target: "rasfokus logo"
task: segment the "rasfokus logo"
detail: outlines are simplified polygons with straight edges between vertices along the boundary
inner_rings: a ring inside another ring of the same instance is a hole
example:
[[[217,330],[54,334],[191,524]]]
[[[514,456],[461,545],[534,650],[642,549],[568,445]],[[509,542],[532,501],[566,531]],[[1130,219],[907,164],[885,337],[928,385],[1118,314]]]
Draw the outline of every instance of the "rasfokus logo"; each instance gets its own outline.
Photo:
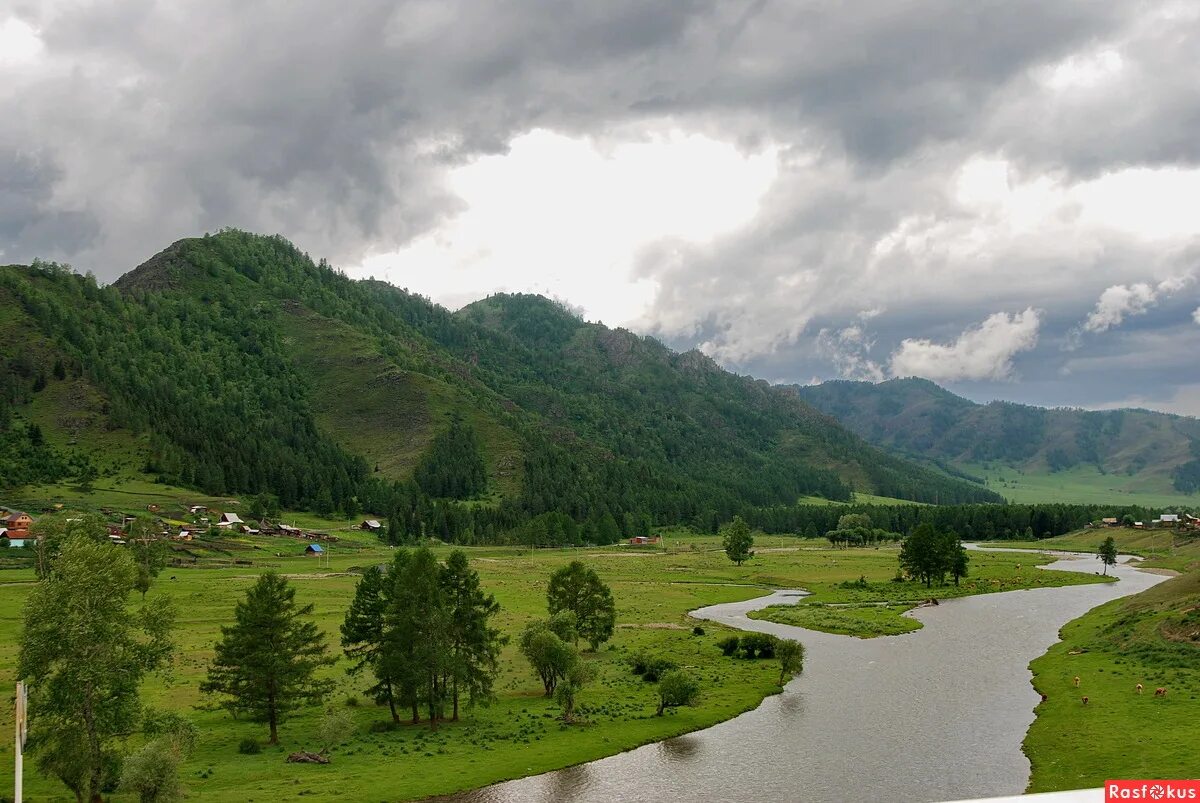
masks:
[[[1113,801],[1200,801],[1200,781],[1194,780],[1110,780],[1105,782],[1105,797],[1106,803]]]

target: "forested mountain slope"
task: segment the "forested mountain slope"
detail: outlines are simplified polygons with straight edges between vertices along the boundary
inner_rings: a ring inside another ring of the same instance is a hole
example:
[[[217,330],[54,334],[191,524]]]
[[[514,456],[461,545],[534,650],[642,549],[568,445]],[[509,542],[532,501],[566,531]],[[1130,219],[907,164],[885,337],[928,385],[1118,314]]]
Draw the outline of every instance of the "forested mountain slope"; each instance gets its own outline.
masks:
[[[1033,471],[1055,472],[1080,466],[1092,466],[1108,474],[1143,475],[1156,478],[1183,494],[1200,491],[1200,420],[1139,409],[1099,411],[1042,408],[999,401],[981,405],[958,396],[927,380],[907,377],[878,383],[835,381],[797,389],[803,398],[869,441],[905,455],[960,465],[992,461]]]
[[[726,372],[698,353],[675,354],[657,341],[582,321],[551,301],[535,296],[494,296],[453,314],[421,297],[380,282],[351,280],[281,239],[229,231],[175,243],[107,288],[54,264],[0,267],[1,326],[15,334],[0,352],[5,368],[0,414],[12,443],[48,442],[47,467],[38,477],[9,471],[0,484],[36,482],[91,466],[102,474],[114,459],[136,462],[150,477],[215,494],[275,494],[286,507],[418,513],[433,498],[489,495],[498,528],[552,510],[582,521],[603,513],[647,515],[660,522],[727,517],[745,505],[789,504],[805,494],[845,500],[853,490],[926,501],[995,501],[991,492],[884,454],[803,402],[795,392]],[[76,399],[87,401],[88,426],[70,422]],[[482,460],[481,477],[466,481],[461,467]]]

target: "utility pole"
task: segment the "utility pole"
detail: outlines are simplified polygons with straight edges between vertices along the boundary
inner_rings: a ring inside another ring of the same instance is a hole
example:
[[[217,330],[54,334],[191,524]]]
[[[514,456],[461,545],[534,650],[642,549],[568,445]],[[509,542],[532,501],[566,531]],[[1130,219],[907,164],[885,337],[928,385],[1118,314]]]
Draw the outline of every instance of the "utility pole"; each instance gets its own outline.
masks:
[[[28,701],[27,688],[23,681],[17,681],[16,688],[15,711],[15,726],[14,803],[22,803],[23,783],[23,752],[26,740],[27,728],[27,709]]]

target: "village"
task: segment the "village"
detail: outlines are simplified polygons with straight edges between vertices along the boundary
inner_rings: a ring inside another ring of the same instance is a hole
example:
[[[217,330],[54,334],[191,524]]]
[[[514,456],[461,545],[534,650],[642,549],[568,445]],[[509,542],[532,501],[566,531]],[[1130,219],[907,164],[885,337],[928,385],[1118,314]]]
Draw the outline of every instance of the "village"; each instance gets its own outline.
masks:
[[[95,512],[104,518],[107,537],[114,546],[122,547],[128,544],[136,522],[149,524],[138,529],[138,537],[168,542],[171,548],[169,562],[173,566],[200,566],[232,563],[245,564],[249,561],[233,559],[232,553],[240,550],[268,548],[272,538],[305,544],[303,554],[313,556],[325,555],[329,546],[342,540],[339,536],[322,528],[292,524],[273,518],[251,518],[227,508],[239,504],[231,499],[222,511],[203,504],[180,504],[178,508],[168,508],[156,503],[147,504],[144,512],[133,513],[110,507],[100,507]],[[38,536],[35,516],[25,511],[0,505],[0,547],[15,550],[33,549]],[[378,519],[369,518],[352,525],[337,523],[339,529],[363,535],[383,533],[384,525]],[[40,511],[39,516],[67,513],[62,504],[54,504]],[[290,550],[275,553],[281,557]]]

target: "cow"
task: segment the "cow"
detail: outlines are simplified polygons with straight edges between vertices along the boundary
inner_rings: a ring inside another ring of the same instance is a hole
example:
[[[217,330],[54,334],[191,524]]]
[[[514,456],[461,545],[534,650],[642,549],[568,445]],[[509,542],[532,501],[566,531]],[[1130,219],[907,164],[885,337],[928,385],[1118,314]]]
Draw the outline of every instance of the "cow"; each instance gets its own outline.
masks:
[[[1079,676],[1075,676],[1074,679],[1074,683],[1075,687],[1079,687],[1081,683],[1081,679]]]
[[[1164,687],[1160,687],[1155,690],[1155,697],[1165,697],[1167,693],[1167,689]]]
[[[1082,699],[1082,704],[1086,706],[1089,702],[1089,697],[1087,696],[1083,696]]]
[[[1136,693],[1140,695],[1141,694],[1143,693],[1143,684],[1139,683],[1136,686]]]

